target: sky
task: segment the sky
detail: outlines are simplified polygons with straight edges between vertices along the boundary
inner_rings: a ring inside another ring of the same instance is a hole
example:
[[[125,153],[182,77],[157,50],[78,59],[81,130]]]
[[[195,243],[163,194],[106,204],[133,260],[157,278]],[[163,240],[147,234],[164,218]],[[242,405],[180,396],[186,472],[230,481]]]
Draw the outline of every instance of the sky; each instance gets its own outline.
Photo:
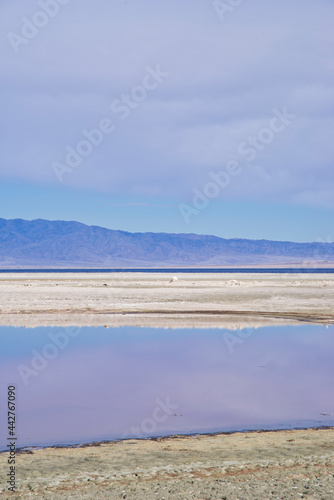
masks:
[[[334,3],[330,0],[282,0],[278,2],[263,0],[171,0],[160,2],[149,0],[17,0],[0,2],[1,135],[2,157],[0,168],[0,218],[70,220],[133,232],[166,232],[212,234],[223,237],[303,241],[334,242],[334,177],[333,173],[334,143],[332,136],[334,117],[334,65],[333,34]]]

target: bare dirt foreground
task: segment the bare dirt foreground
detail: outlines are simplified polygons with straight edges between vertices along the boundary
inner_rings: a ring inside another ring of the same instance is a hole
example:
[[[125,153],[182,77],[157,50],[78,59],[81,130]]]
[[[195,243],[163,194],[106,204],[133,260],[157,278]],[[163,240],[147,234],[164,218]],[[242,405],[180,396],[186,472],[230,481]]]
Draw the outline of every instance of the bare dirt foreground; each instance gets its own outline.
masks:
[[[260,326],[268,324],[295,324],[299,322],[334,323],[334,274],[217,274],[195,274],[178,273],[173,282],[173,274],[143,273],[116,273],[28,274],[11,273],[0,275],[0,325],[33,327],[38,326],[137,326],[182,328],[187,327],[226,327],[235,328]]]
[[[273,499],[297,499],[332,500],[334,496],[334,429],[241,433],[226,435],[164,438],[156,440],[130,440],[76,448],[51,448],[17,455],[17,492],[8,494],[5,490],[4,478],[6,474],[6,454],[0,455],[1,498],[78,499],[126,499],[130,500],[171,499],[199,499],[203,500],[216,499],[240,500]]]

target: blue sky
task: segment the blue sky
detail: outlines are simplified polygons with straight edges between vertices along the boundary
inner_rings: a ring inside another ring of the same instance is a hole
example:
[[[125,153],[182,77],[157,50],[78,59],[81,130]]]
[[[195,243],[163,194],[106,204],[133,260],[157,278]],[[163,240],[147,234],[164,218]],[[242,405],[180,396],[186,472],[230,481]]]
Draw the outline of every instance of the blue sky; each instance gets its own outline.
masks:
[[[334,5],[330,0],[269,2],[265,0],[242,1],[176,0],[161,2],[150,0],[80,0],[2,1],[0,8],[0,50],[2,114],[1,126],[2,158],[0,169],[0,216],[6,218],[39,218],[72,220],[130,231],[179,232],[213,234],[220,236],[301,241],[333,241],[334,192],[333,160],[334,143],[332,139],[334,102],[333,83],[334,69],[332,24]]]

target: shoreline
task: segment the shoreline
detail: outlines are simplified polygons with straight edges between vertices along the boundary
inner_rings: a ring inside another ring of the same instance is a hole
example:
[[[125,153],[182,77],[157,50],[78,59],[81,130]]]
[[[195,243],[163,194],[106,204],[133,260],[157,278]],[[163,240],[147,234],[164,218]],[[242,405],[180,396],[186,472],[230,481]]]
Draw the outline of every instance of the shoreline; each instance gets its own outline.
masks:
[[[103,445],[112,445],[120,442],[129,441],[152,441],[156,442],[176,440],[186,438],[212,437],[221,436],[228,436],[236,434],[247,435],[257,434],[259,435],[269,433],[279,433],[305,431],[311,431],[334,430],[334,424],[332,425],[322,425],[306,427],[297,427],[274,429],[276,428],[264,429],[223,431],[211,432],[197,432],[186,434],[175,434],[156,436],[140,437],[124,438],[105,440],[91,441],[79,443],[67,444],[39,445],[29,445],[16,448],[16,453],[21,454],[30,453],[30,451],[64,450],[91,448],[97,448]],[[9,452],[5,449],[0,451],[0,455]]]
[[[233,500],[240,498],[283,498],[291,500],[308,495],[312,498],[321,498],[325,500],[333,498],[334,448],[334,429],[286,430],[210,435],[180,436],[140,440],[133,439],[72,448],[47,448],[19,453],[18,487],[15,498],[64,498],[84,499],[125,498],[129,500],[148,500],[159,498],[183,500],[187,498],[202,499],[208,497],[209,491],[212,498],[226,498]],[[0,478],[6,477],[7,463],[0,454]],[[2,478],[0,497],[8,498]]]
[[[291,262],[252,264],[202,266],[204,265],[171,265],[167,266],[162,264],[151,266],[147,263],[140,266],[128,266],[104,267],[106,266],[90,267],[77,265],[69,266],[48,266],[36,267],[36,265],[8,266],[0,267],[0,272],[11,273],[20,272],[84,272],[143,272],[147,271],[152,272],[169,272],[175,269],[185,272],[189,272],[189,270],[195,270],[196,272],[208,270],[212,272],[219,270],[235,272],[239,269],[244,270],[255,271],[263,269],[264,270],[292,270],[293,272],[302,271],[306,273],[324,269],[330,270],[334,269],[334,261],[323,262],[323,261],[295,261]]]

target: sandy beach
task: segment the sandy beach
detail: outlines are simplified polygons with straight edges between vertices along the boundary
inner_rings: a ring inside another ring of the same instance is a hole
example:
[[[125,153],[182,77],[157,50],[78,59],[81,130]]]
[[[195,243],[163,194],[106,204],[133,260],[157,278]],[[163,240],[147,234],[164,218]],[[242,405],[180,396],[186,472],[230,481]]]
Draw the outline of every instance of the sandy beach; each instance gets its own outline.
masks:
[[[16,493],[9,495],[4,490],[4,478],[6,474],[6,454],[0,454],[1,498],[24,499],[29,498],[50,499],[126,499],[130,500],[173,499],[183,500],[192,498],[200,500],[220,499],[239,500],[307,498],[317,500],[331,500],[334,496],[334,429],[241,433],[210,436],[177,437],[151,440],[129,440],[75,448],[52,448],[21,453],[17,457],[19,473],[19,487]]]
[[[174,274],[144,273],[69,273],[64,274],[22,273],[0,274],[0,325],[24,326],[28,327],[43,326],[131,326],[189,328],[226,327],[231,328],[254,327],[272,324],[295,324],[306,322],[332,324],[334,320],[334,274],[217,274],[178,273],[173,282]]]

